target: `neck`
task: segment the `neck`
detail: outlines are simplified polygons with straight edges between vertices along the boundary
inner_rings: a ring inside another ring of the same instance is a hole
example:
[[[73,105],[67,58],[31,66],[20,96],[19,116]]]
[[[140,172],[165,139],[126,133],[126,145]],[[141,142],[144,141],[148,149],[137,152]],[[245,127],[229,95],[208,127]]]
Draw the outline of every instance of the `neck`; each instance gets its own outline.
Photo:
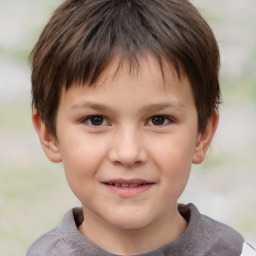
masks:
[[[187,227],[187,223],[183,217],[181,216],[176,207],[176,211],[171,211],[163,217],[148,225],[148,226],[136,229],[123,229],[112,225],[106,222],[97,216],[88,214],[87,213],[86,209],[84,209],[84,217],[85,221],[79,226],[79,231],[91,241],[99,247],[111,253],[122,255],[140,254],[154,250],[166,244],[175,240],[184,233]]]

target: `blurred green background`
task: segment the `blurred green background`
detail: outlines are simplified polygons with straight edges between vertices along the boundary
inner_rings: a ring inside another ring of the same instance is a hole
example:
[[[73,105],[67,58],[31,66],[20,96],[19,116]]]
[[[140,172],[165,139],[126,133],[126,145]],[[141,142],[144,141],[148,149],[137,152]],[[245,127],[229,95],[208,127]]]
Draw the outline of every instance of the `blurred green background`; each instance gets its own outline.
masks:
[[[28,56],[42,29],[53,11],[62,1],[58,0],[0,0],[0,254],[6,256],[25,255],[27,248],[37,237],[59,224],[64,214],[69,208],[79,205],[79,203],[68,188],[61,165],[50,163],[41,148],[31,122],[30,93],[30,66],[28,60]],[[221,107],[220,112],[221,118],[218,131],[205,161],[202,165],[193,167],[189,183],[180,201],[185,203],[194,202],[202,212],[232,226],[243,234],[246,239],[256,246],[256,68],[256,0],[192,0],[211,26],[218,40],[221,52],[221,84],[224,102]]]

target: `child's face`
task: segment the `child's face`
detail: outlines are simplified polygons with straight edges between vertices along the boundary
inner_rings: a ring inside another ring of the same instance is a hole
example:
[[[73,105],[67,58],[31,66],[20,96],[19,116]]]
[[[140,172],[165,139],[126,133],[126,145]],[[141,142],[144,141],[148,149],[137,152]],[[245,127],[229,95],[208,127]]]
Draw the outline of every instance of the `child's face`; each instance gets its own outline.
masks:
[[[124,65],[114,77],[116,69],[115,64],[110,65],[102,74],[96,87],[78,86],[71,87],[67,92],[63,91],[56,119],[57,145],[54,153],[48,153],[49,158],[55,161],[62,160],[69,185],[82,204],[84,210],[85,218],[99,222],[103,225],[108,225],[123,229],[128,228],[141,228],[155,224],[177,213],[177,200],[186,186],[192,162],[197,163],[201,161],[200,154],[204,155],[206,149],[201,150],[202,136],[198,134],[197,113],[190,84],[186,77],[179,80],[176,73],[170,67],[163,80],[160,68],[152,57],[147,61],[140,61],[140,72],[131,74]]]

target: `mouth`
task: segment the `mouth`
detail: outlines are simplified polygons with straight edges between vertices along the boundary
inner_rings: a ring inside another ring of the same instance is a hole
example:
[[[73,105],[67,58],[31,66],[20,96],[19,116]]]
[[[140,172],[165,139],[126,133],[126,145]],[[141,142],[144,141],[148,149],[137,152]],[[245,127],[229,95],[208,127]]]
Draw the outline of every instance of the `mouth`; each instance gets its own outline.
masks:
[[[143,193],[150,189],[155,183],[150,181],[147,181],[139,179],[128,180],[120,179],[114,179],[116,180],[111,180],[102,182],[110,191],[119,196],[124,197],[133,197]]]
[[[147,182],[139,183],[125,183],[109,182],[104,182],[105,186],[106,185],[112,186],[125,188],[130,187],[132,187],[130,188],[135,187],[144,186],[150,184],[154,184],[152,183],[145,183]]]

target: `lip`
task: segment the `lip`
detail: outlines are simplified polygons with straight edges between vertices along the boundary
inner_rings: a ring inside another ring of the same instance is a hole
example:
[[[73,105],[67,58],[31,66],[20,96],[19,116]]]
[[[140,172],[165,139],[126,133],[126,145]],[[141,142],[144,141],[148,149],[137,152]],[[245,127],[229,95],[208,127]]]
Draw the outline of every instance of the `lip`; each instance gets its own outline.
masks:
[[[146,192],[147,191],[155,184],[154,182],[145,180],[143,179],[113,179],[102,182],[102,183],[108,190],[117,195],[123,197],[134,197]]]

